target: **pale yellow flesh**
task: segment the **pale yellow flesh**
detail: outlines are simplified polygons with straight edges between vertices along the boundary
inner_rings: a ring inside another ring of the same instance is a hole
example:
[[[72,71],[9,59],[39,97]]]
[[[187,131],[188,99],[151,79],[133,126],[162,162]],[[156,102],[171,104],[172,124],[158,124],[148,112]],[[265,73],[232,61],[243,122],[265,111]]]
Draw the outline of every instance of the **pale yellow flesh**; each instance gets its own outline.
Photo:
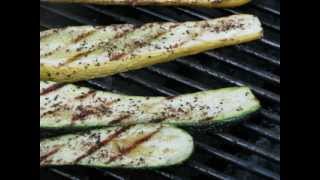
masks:
[[[145,125],[136,125],[125,129],[122,127],[111,127],[80,134],[75,134],[67,135],[56,138],[47,139],[40,142],[40,166],[59,165],[79,165],[101,167],[135,168],[151,168],[174,165],[181,163],[189,157],[193,151],[193,142],[192,137],[182,130],[168,126],[156,124],[149,124]],[[104,144],[92,151],[88,151],[93,148],[100,144]],[[120,132],[115,136],[115,132]],[[110,140],[106,143],[105,139]]]
[[[262,29],[260,21],[255,17],[251,15],[234,15],[227,17],[205,21],[178,23],[156,23],[146,24],[140,27],[134,27],[131,25],[115,25],[104,27],[79,27],[84,33],[79,33],[75,27],[71,27],[73,31],[68,28],[63,30],[55,30],[55,33],[41,32],[40,37],[40,74],[41,80],[50,80],[58,82],[72,82],[100,77],[108,76],[123,72],[143,68],[155,64],[171,61],[177,58],[202,52],[207,50],[246,42],[258,39],[262,36]],[[69,33],[64,32],[69,29]]]
[[[111,5],[138,5],[136,6],[143,5],[148,5],[167,6],[196,6],[212,8],[218,8],[235,7],[243,5],[251,1],[249,0],[178,0],[180,1],[174,0],[41,0],[46,2],[75,3],[88,3],[92,4]]]
[[[182,95],[175,97],[144,97],[123,95],[100,91],[96,91],[83,87],[78,87],[74,85],[66,85],[48,93],[40,95],[40,128],[74,128],[104,126],[123,126],[135,124],[145,124],[154,122],[166,124],[171,124],[183,126],[212,125],[216,123],[223,123],[244,117],[260,108],[260,104],[248,87],[236,87],[205,91],[196,93]],[[40,82],[40,92],[44,92],[58,83],[52,82]]]

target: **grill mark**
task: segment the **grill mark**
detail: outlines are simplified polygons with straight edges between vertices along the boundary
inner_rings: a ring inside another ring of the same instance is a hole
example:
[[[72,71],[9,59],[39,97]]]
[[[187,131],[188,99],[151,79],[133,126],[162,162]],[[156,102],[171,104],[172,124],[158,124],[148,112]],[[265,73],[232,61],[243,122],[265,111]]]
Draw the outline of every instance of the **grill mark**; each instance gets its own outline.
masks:
[[[98,50],[98,49],[102,47],[100,46],[96,46],[95,48],[82,52],[79,53],[73,56],[68,59],[63,63],[60,64],[60,67],[63,66],[67,65],[78,60],[82,57],[86,56],[93,52]],[[108,43],[104,46],[106,46],[116,43],[115,41],[114,43],[114,41],[123,37],[131,32],[132,32],[138,27],[133,27],[133,28],[125,30],[123,32],[116,34],[114,38],[112,43],[110,42],[106,42]]]
[[[162,117],[150,120],[150,123],[160,123],[168,119],[169,118],[173,118],[177,116],[175,115],[171,114],[173,115],[169,115]]]
[[[99,114],[99,113],[102,114],[107,110],[109,106],[118,101],[115,100],[115,101],[106,102],[102,100],[99,97],[98,101],[101,101],[99,102],[103,103],[98,106],[93,107],[89,107],[85,108],[82,106],[81,105],[76,108],[81,112],[78,114],[73,114],[71,121],[72,125],[75,121],[81,120],[85,118],[90,115]]]
[[[139,42],[134,42],[134,46],[130,51],[126,53],[122,53],[116,54],[111,56],[110,61],[113,61],[118,60],[123,57],[132,53],[139,48],[141,48],[145,47],[151,43],[151,42],[155,41],[161,37],[162,36],[168,33],[174,28],[180,25],[180,24],[176,23],[178,24],[174,24],[170,26],[169,26],[168,30],[167,30],[163,32],[159,32],[153,36],[150,37],[147,41]],[[160,29],[162,28],[160,24],[159,30]]]
[[[166,120],[170,118],[175,118],[180,116],[179,112],[180,113],[182,113],[184,115],[189,114],[187,113],[191,113],[189,111],[185,111],[181,108],[178,108],[178,109],[174,111],[169,109],[168,111],[172,111],[171,112],[176,114],[173,114],[162,117],[150,120],[149,122],[152,123],[161,123]]]
[[[58,108],[50,111],[48,111],[44,113],[40,116],[40,120],[41,122],[41,118],[42,118],[48,115],[53,114],[59,111],[61,108]]]
[[[127,53],[117,53],[112,55],[111,54],[110,61],[120,60],[119,59],[127,55]]]
[[[110,121],[108,125],[113,125],[119,123],[123,120],[127,119],[131,117],[131,115],[123,115],[125,116],[120,116],[120,117]]]
[[[134,46],[131,49],[131,50],[126,53],[118,53],[111,55],[110,60],[111,61],[119,60],[119,59],[128,55],[133,52],[139,48],[141,48],[145,47],[150,44],[154,41],[158,39],[162,36],[166,34],[172,30],[174,28],[180,25],[178,24],[174,24],[170,26],[169,26],[168,30],[167,30],[163,32],[159,32],[153,36],[150,37],[147,41],[139,42],[134,42]],[[160,29],[162,28],[160,24],[159,30]]]
[[[129,153],[135,149],[140,145],[152,138],[152,137],[162,129],[162,126],[161,126],[158,128],[153,132],[136,141],[132,144],[126,148],[118,150],[120,151],[120,153],[110,158],[106,163],[112,163],[110,162],[114,161],[119,158]]]
[[[119,100],[121,99],[116,99],[111,101],[101,100],[103,99],[99,98],[96,100],[102,103],[106,106],[108,107],[114,103],[121,101]]]
[[[73,124],[76,121],[83,119],[88,116],[91,115],[95,114],[97,112],[92,109],[86,109],[81,106],[79,106],[76,108],[80,110],[80,113],[78,114],[73,114],[71,121]]]
[[[103,140],[98,144],[91,147],[87,152],[75,159],[73,163],[71,164],[75,164],[77,163],[83,159],[89,156],[100,149],[104,146],[105,146],[110,142],[121,134],[130,129],[132,127],[130,126],[126,126],[128,127],[124,127],[117,131],[113,134],[109,136],[105,139]]]
[[[167,100],[172,100],[176,98],[178,96],[169,96],[164,98]]]
[[[42,156],[40,156],[40,164],[50,157],[57,153],[62,147],[63,146],[59,146],[50,151],[46,154]]]
[[[46,95],[63,87],[67,84],[64,83],[57,83],[53,85],[48,87],[48,88],[43,89],[41,93],[40,91],[40,96]]]
[[[159,118],[151,120],[150,123],[160,123],[167,119],[169,117],[162,117],[164,118]]]
[[[91,90],[86,93],[82,95],[75,97],[75,100],[81,100],[86,98],[90,96],[90,95],[95,96],[96,92],[95,90]]]
[[[91,49],[93,50],[84,51],[86,52],[81,52],[69,58],[64,62],[59,64],[59,67],[67,65],[78,60],[82,57],[84,57],[95,51],[97,49]]]
[[[81,34],[76,37],[76,38],[71,41],[72,42],[68,44],[76,43],[80,42],[80,41],[85,39],[96,32],[97,32],[97,28],[96,28],[92,30]]]
[[[98,28],[91,30],[87,32],[82,32],[84,33],[80,34],[69,42],[65,43],[65,44],[54,49],[50,51],[45,52],[42,56],[39,57],[45,57],[50,56],[54,53],[62,49],[63,49],[67,48],[70,44],[74,44],[80,42],[82,40],[83,40],[96,32]]]

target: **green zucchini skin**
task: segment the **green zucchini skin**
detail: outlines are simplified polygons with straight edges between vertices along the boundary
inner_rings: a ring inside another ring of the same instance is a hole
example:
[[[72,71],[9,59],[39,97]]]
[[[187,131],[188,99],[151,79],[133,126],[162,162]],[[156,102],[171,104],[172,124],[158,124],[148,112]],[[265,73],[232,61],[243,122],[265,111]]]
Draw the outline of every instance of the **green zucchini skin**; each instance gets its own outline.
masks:
[[[168,125],[154,124],[141,124],[125,127],[112,127],[93,130],[85,132],[59,136],[59,137],[50,138],[40,141],[40,167],[57,166],[81,166],[101,168],[113,168],[136,169],[153,169],[181,164],[185,161],[192,155],[194,148],[193,138],[183,130]]]
[[[47,129],[75,129],[110,126],[124,126],[136,124],[156,123],[167,124],[178,126],[206,126],[233,122],[249,115],[257,111],[260,107],[260,103],[248,87],[235,87],[212,90],[182,95],[174,97],[144,97],[123,95],[100,91],[68,84],[62,85],[58,83],[40,81],[40,128]]]

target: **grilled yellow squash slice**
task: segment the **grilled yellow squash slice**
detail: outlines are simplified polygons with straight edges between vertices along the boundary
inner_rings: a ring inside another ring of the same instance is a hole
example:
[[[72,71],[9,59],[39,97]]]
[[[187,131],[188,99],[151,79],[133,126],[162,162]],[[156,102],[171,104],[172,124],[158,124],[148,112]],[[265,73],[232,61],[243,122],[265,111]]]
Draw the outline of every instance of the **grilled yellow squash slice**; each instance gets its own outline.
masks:
[[[207,50],[246,42],[258,39],[263,35],[260,21],[255,16],[249,15],[234,15],[212,20],[192,22],[176,23],[150,23],[138,27],[130,24],[118,25],[114,25],[103,27],[82,26],[78,27],[69,27],[62,29],[54,29],[40,32],[40,72],[41,80],[50,80],[58,82],[72,82],[107,76],[131,70],[138,69],[155,64],[167,62],[183,56],[196,54]]]
[[[169,6],[196,6],[200,7],[217,8],[235,7],[243,5],[251,1],[249,0],[40,0],[43,2],[71,3],[87,3],[91,4],[110,5],[131,5],[135,6],[146,5]]]
[[[144,97],[123,95],[95,90],[84,87],[80,87],[70,84],[64,84],[52,82],[42,82],[40,84],[40,128],[50,129],[85,128],[108,126],[125,126],[135,124],[157,123],[184,126],[212,126],[232,123],[243,118],[256,111],[260,108],[260,104],[248,87],[235,87],[212,90],[182,95],[174,97]]]

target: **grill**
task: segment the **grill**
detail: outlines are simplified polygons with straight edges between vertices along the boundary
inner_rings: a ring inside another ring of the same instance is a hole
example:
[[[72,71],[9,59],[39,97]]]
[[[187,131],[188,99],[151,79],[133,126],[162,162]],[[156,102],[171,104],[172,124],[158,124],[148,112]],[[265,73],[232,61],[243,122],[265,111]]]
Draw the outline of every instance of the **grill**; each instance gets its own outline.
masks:
[[[211,130],[201,132],[195,131],[190,131],[194,138],[196,145],[196,149],[191,159],[182,165],[172,168],[168,168],[152,171],[108,170],[91,168],[69,167],[40,169],[41,179],[66,179],[79,180],[116,179],[120,180],[133,179],[171,179],[175,180],[200,178],[205,179],[280,179],[280,74],[280,0],[254,0],[251,4],[235,9],[213,9],[178,7],[134,7],[104,6],[69,4],[54,4],[40,3],[40,31],[50,28],[84,24],[97,25],[105,25],[123,23],[139,24],[158,21],[176,21],[199,20],[241,13],[248,13],[257,15],[263,23],[265,37],[258,41],[206,52],[198,55],[181,58],[172,62],[153,66],[143,69],[126,73],[122,73],[111,77],[92,80],[83,83],[86,85],[105,90],[133,95],[146,95],[150,96],[163,95],[174,95],[224,87],[240,85],[248,85],[261,101],[263,106],[260,112],[245,122],[219,133],[215,133]]]

